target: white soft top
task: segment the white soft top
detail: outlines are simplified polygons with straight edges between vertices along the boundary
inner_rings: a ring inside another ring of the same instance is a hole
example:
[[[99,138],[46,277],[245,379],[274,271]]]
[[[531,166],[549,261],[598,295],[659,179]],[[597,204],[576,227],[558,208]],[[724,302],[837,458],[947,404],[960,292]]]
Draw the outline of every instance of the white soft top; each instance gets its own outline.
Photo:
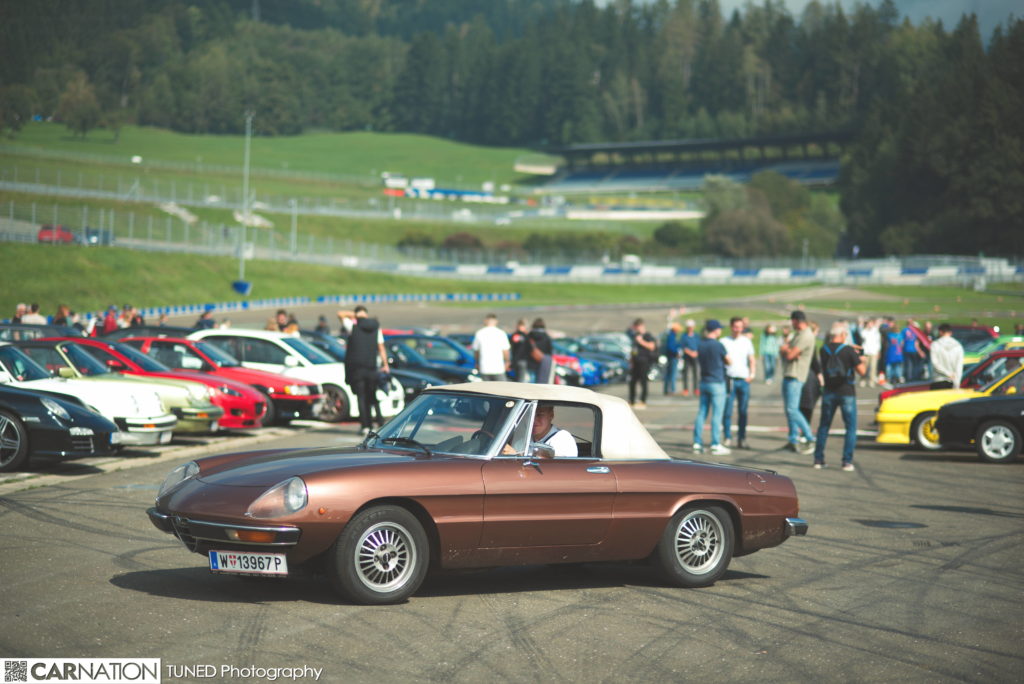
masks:
[[[448,385],[432,388],[425,391],[442,393],[448,391],[482,394],[532,401],[575,403],[592,406],[601,412],[601,457],[605,460],[634,460],[669,459],[669,457],[650,435],[625,400],[583,388],[545,384],[486,381]]]

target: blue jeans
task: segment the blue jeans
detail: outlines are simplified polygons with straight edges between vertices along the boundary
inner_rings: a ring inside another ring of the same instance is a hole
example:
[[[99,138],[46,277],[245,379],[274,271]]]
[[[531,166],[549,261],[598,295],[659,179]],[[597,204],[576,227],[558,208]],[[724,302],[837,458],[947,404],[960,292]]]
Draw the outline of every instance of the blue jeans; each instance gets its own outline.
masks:
[[[793,444],[797,444],[801,433],[809,441],[814,439],[810,425],[800,410],[800,402],[804,381],[790,377],[784,377],[782,385],[782,392],[788,427],[788,441]]]
[[[763,358],[764,372],[766,381],[773,380],[776,368],[778,356],[767,353]]]
[[[823,394],[822,399],[821,415],[814,455],[814,463],[824,463],[824,453],[825,445],[836,409],[840,410],[846,430],[844,441],[842,459],[843,464],[852,463],[854,450],[856,443],[857,417],[856,408],[856,397],[852,395],[844,395],[826,390]]]
[[[700,386],[701,395],[694,430],[693,444],[698,446],[702,445],[702,433],[704,423],[708,416],[709,406],[711,414],[711,446],[721,444],[722,417],[725,406],[726,392],[725,382],[709,382],[701,381]]]
[[[900,382],[904,382],[904,366],[902,361],[896,361],[886,363],[885,371],[886,381],[891,384],[896,383],[898,377]]]
[[[667,362],[663,385],[663,392],[666,394],[674,394],[676,391],[676,387],[679,363],[679,358],[669,356]]]
[[[725,439],[731,439],[732,435],[731,428],[731,420],[734,401],[738,404],[738,440],[745,440],[748,417],[748,409],[750,397],[750,384],[746,379],[732,378],[728,385],[729,389],[724,409],[723,422]]]

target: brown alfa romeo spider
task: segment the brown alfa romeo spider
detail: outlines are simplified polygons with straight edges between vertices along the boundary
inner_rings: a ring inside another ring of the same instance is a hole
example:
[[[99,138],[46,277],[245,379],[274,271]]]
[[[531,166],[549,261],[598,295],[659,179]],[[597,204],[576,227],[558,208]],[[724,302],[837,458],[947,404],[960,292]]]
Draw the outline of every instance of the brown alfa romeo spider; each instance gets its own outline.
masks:
[[[340,594],[357,603],[380,604],[403,601],[418,589],[429,567],[452,568],[651,559],[670,584],[687,587],[709,586],[724,574],[732,557],[779,545],[790,536],[806,534],[808,524],[799,518],[797,493],[790,479],[769,471],[673,459],[660,448],[623,400],[580,388],[533,384],[483,382],[428,389],[359,447],[263,451],[212,456],[180,466],[168,475],[148,516],[156,527],[179,538],[189,550],[206,555],[212,572],[283,577],[303,565],[321,563]]]

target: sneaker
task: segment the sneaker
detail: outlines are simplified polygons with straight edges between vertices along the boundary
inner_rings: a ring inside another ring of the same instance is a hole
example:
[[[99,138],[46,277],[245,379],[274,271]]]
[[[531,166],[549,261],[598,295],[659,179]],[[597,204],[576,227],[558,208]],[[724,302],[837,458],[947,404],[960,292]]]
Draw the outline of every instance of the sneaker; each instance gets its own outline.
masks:
[[[647,407],[646,403],[642,402],[638,402],[632,407],[636,410],[642,410],[647,408]]]
[[[730,447],[734,446],[733,439],[730,437],[726,437],[723,441],[723,445],[726,447]]]
[[[814,453],[816,446],[816,441],[810,441],[800,446],[799,453],[805,455],[809,455]]]
[[[361,434],[364,436],[368,436],[372,430],[368,427],[363,427],[361,430]]]
[[[813,464],[813,468],[818,470],[823,469],[825,468],[825,464],[821,462],[816,462]]]
[[[710,453],[717,456],[722,456],[731,454],[731,450],[727,447],[722,445],[712,445],[710,449]]]
[[[791,442],[787,442],[785,448],[790,451],[800,453],[800,447],[797,443]]]
[[[749,450],[751,449],[748,442],[744,439],[739,439],[736,445],[738,449]]]
[[[694,454],[702,454],[704,450],[702,445],[700,444],[695,444],[692,446],[692,450]]]
[[[855,471],[855,466],[851,463],[848,462],[843,464],[841,469],[844,471],[850,472]]]

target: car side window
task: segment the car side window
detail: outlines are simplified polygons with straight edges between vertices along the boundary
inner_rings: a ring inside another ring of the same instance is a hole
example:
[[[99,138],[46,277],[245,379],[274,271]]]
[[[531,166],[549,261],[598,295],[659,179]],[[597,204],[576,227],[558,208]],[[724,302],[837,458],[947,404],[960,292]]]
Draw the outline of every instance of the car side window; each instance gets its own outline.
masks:
[[[1024,394],[1024,372],[1018,372],[1017,374],[1002,384],[992,392],[996,395],[1019,395]]]
[[[242,352],[242,345],[235,339],[230,337],[213,335],[202,338],[203,342],[212,344],[238,359],[241,363],[247,361]]]
[[[124,365],[112,354],[106,350],[98,347],[90,347],[89,352],[102,363],[109,368],[117,366],[123,367]]]
[[[67,362],[63,358],[56,349],[40,347],[29,347],[22,349],[26,354],[47,370],[51,375],[55,375],[61,368],[68,366]]]
[[[598,412],[595,407],[584,404],[568,404],[554,403],[555,411],[553,425],[571,432],[577,446],[577,458],[600,458],[597,438],[599,425]]]
[[[250,338],[246,338],[241,341],[240,347],[242,347],[245,360],[249,362],[277,365],[284,365],[286,357],[289,355],[286,351],[274,344],[265,340]]]

